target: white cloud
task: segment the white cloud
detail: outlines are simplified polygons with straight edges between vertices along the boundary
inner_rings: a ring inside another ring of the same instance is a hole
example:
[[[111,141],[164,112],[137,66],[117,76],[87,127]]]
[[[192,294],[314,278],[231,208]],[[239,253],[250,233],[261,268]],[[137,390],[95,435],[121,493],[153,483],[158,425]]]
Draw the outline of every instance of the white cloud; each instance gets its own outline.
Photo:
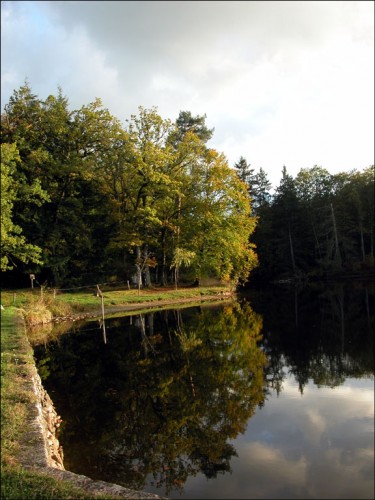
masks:
[[[73,106],[78,107],[100,97],[113,114],[122,120],[137,112],[138,106],[157,107],[164,118],[176,119],[180,110],[188,110],[195,114],[207,114],[207,125],[216,131],[210,144],[225,153],[232,166],[243,154],[254,168],[264,167],[274,185],[278,182],[284,163],[293,175],[301,168],[318,164],[332,172],[367,167],[374,161],[374,113],[373,2],[189,2],[80,2],[3,2],[2,7],[2,104],[7,101],[11,92],[28,78],[33,90],[42,97],[54,92],[60,84]]]

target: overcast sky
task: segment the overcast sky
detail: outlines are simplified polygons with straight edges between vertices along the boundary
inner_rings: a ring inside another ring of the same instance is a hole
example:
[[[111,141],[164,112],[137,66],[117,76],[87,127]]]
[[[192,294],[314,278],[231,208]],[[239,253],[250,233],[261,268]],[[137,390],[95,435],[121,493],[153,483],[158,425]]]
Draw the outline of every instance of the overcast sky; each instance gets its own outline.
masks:
[[[156,106],[162,117],[175,120],[181,110],[207,116],[207,126],[216,128],[210,146],[225,154],[231,167],[243,155],[256,171],[262,166],[275,186],[279,183],[283,164],[294,177],[300,169],[320,165],[332,173],[365,168],[374,163],[374,2],[370,1],[237,1],[1,1],[1,104],[2,110],[12,92],[28,80],[33,92],[43,99],[61,87],[74,109],[101,97],[104,106],[123,122],[138,111],[138,106],[149,108]]]

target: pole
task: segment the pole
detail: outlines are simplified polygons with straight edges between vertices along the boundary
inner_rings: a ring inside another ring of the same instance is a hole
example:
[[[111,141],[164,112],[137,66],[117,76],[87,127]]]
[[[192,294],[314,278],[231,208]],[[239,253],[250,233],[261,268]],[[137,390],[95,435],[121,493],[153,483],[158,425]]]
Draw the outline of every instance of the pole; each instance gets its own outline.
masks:
[[[100,296],[101,298],[102,317],[103,336],[104,342],[105,344],[106,342],[106,335],[105,320],[104,301],[104,297],[102,292],[100,289],[98,283],[97,285],[97,296]]]
[[[106,336],[105,318],[104,305],[104,297],[105,296],[101,295],[102,314],[103,328],[103,337],[105,345],[107,343]]]

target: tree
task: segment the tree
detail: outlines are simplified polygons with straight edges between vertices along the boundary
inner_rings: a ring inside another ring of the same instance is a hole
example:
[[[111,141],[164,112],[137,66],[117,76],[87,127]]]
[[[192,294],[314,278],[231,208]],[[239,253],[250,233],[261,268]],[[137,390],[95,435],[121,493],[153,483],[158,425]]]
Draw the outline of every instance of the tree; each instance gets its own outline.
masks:
[[[171,142],[175,145],[182,141],[185,135],[189,132],[194,133],[204,144],[209,141],[212,137],[214,132],[214,128],[208,129],[205,123],[206,115],[193,117],[190,111],[180,111],[179,116],[176,121],[176,126],[177,128],[170,137]]]
[[[254,169],[250,169],[250,164],[248,164],[246,159],[242,156],[241,156],[239,160],[234,166],[241,181],[245,183],[249,186],[249,191],[253,180],[254,173]]]
[[[177,289],[178,285],[178,281],[179,269],[181,265],[189,266],[195,256],[195,253],[191,251],[182,248],[176,247],[171,265],[171,268],[174,268],[175,282],[175,288]]]
[[[1,271],[11,270],[15,267],[14,257],[25,264],[30,263],[41,264],[40,256],[42,251],[38,246],[28,243],[25,237],[22,233],[22,228],[13,222],[13,210],[14,204],[18,197],[22,196],[30,202],[40,206],[47,199],[46,195],[42,190],[39,182],[35,181],[32,185],[25,186],[17,185],[15,179],[16,164],[20,161],[19,153],[15,143],[11,144],[1,144]]]
[[[255,228],[257,218],[251,217],[251,207],[246,185],[239,178],[235,171],[229,167],[225,157],[213,150],[207,150],[191,172],[191,190],[186,192],[182,207],[181,246],[194,252],[195,256],[192,265],[198,278],[210,275],[219,279],[237,282],[247,280],[250,272],[257,264],[257,259],[254,248],[250,241],[250,237]]]
[[[18,195],[13,201],[12,223],[21,229],[26,241],[42,249],[43,268],[37,269],[44,279],[56,286],[82,281],[91,282],[107,275],[129,277],[135,272],[139,283],[151,284],[152,265],[156,277],[165,284],[172,270],[178,275],[180,248],[194,256],[189,267],[197,272],[225,279],[245,279],[245,275],[256,263],[254,248],[246,239],[253,232],[256,220],[251,217],[250,204],[245,185],[228,166],[224,157],[204,145],[214,132],[205,125],[205,116],[192,116],[190,112],[181,112],[176,123],[163,119],[154,108],[147,110],[140,106],[138,115],[132,115],[125,128],[102,105],[99,98],[75,111],[70,109],[68,100],[61,91],[40,100],[26,83],[14,92],[2,117],[2,143],[17,144],[19,159],[12,174]],[[46,196],[43,205],[38,206],[27,197],[38,186]],[[21,266],[19,273],[27,270]]]
[[[23,197],[18,198],[14,206],[14,221],[23,228],[26,238],[42,248],[42,258],[44,262],[44,278],[59,285],[68,279],[73,281],[95,265],[97,269],[101,267],[99,254],[103,252],[106,240],[106,236],[111,229],[111,224],[108,220],[108,204],[98,171],[103,167],[103,153],[110,149],[118,131],[118,122],[103,108],[99,99],[77,111],[69,111],[67,99],[60,90],[57,96],[50,95],[44,102],[33,95],[29,86],[25,85],[13,94],[2,118],[4,131],[3,140],[8,142],[16,141],[19,149],[20,159],[15,175],[16,185],[32,185],[37,181],[44,191],[48,193],[49,200],[38,210]]]
[[[234,166],[240,179],[248,186],[248,191],[251,201],[252,210],[254,214],[258,215],[262,206],[270,203],[271,199],[270,190],[272,186],[268,178],[266,173],[262,167],[260,167],[259,172],[255,173],[254,169],[250,168],[250,164],[248,164],[245,158],[241,156],[238,162]]]

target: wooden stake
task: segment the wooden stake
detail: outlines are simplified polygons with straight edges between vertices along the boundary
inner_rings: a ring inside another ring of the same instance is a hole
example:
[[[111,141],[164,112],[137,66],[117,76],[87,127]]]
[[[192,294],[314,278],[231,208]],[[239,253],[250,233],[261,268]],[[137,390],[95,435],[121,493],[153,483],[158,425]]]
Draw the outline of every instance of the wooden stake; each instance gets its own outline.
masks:
[[[103,336],[104,342],[106,345],[107,340],[106,339],[105,317],[104,304],[104,297],[102,292],[100,289],[98,283],[97,286],[97,296],[100,296],[101,298],[102,316],[102,320]]]

